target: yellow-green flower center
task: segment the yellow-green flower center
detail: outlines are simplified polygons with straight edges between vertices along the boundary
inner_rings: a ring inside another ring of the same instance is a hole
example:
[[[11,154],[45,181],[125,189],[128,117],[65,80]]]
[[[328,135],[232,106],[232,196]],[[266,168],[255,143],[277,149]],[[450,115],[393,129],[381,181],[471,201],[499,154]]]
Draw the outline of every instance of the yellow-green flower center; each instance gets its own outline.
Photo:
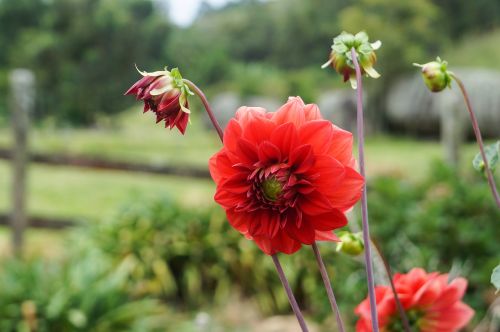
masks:
[[[281,183],[274,177],[270,177],[262,182],[261,186],[262,192],[264,196],[267,200],[275,202],[276,201],[277,201],[282,191],[283,187]]]

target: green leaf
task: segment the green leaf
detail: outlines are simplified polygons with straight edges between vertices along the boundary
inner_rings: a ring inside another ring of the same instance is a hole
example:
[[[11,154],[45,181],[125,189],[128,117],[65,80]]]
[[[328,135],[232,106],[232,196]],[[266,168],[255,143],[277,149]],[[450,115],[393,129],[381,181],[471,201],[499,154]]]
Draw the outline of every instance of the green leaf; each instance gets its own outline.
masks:
[[[494,269],[491,276],[491,283],[495,286],[497,294],[500,290],[500,265],[499,265],[494,268]]]
[[[486,146],[485,149],[486,158],[490,169],[494,171],[499,161],[500,157],[500,141],[496,142],[496,143]],[[486,172],[485,171],[485,166],[480,152],[475,157],[472,162],[474,169],[482,173]]]

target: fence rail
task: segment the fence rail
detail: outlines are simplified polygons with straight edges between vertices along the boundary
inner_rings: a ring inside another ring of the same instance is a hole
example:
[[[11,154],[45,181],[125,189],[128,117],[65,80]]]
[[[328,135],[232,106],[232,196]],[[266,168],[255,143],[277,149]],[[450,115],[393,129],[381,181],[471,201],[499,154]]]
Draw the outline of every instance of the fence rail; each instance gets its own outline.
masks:
[[[70,227],[78,225],[78,222],[72,220],[56,218],[52,218],[38,217],[28,217],[27,222],[27,226],[31,228],[49,229],[56,230],[61,230]],[[5,214],[0,214],[0,226],[10,226],[10,216]]]
[[[117,161],[94,157],[90,157],[81,155],[55,154],[44,154],[36,153],[29,153],[29,159],[31,162],[51,165],[56,166],[62,166],[79,167],[106,170],[113,170],[137,172],[153,174],[166,175],[204,179],[209,179],[210,177],[208,170],[192,166],[166,165],[161,165],[142,163],[134,163],[122,161]],[[11,160],[13,155],[12,149],[0,148],[0,159]]]

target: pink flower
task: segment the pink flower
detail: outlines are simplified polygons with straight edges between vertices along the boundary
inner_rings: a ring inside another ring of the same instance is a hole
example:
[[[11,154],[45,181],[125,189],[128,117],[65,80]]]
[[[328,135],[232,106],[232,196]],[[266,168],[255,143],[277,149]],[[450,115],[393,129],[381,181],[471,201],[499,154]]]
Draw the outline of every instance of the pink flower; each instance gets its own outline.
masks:
[[[413,332],[455,332],[466,326],[473,316],[474,312],[471,308],[461,301],[467,286],[467,281],[463,278],[456,278],[449,282],[449,274],[427,273],[421,268],[415,268],[406,274],[395,274],[394,283],[399,298],[410,322],[411,327]],[[402,325],[391,288],[387,286],[376,286],[376,294],[377,308],[380,330],[386,332],[396,332],[403,331]],[[355,312],[359,317],[356,327],[356,332],[368,332],[372,331],[369,300],[368,298],[356,307]]]

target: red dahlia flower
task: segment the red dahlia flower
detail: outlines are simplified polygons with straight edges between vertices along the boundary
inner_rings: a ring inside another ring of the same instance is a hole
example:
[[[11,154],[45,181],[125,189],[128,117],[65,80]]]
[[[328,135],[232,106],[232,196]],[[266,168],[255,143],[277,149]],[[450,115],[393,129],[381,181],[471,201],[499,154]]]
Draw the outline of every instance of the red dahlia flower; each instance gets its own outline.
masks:
[[[311,244],[317,240],[338,241],[332,230],[345,226],[347,222],[344,212],[349,209],[360,199],[364,178],[354,169],[355,163],[352,153],[352,134],[337,127],[323,119],[317,106],[313,104],[305,105],[299,97],[293,97],[275,113],[268,113],[265,109],[254,107],[241,107],[225,129],[222,149],[210,159],[210,172],[217,185],[215,199],[225,210],[230,224],[248,238],[254,240],[265,253],[270,255],[280,252],[291,254],[298,250],[302,244]]]
[[[419,268],[415,268],[406,274],[395,274],[394,279],[395,287],[402,305],[408,317],[413,332],[453,332],[458,331],[468,323],[474,314],[473,310],[461,301],[467,286],[467,281],[463,278],[456,278],[449,282],[449,274],[427,273]],[[391,289],[386,286],[377,286],[375,290],[380,331],[387,332],[395,332],[404,331]],[[368,332],[372,330],[369,299],[367,298],[355,309],[355,313],[360,317],[356,326],[356,332]]]
[[[169,72],[165,67],[165,71],[158,71],[150,73],[138,70],[143,77],[132,86],[124,95],[136,95],[137,100],[143,100],[144,104],[144,113],[151,109],[156,115],[156,122],[165,121],[165,127],[172,129],[175,125],[183,135],[184,134],[189,120],[189,116],[190,112],[187,97],[193,94],[188,87],[183,81],[179,71],[176,67]]]

